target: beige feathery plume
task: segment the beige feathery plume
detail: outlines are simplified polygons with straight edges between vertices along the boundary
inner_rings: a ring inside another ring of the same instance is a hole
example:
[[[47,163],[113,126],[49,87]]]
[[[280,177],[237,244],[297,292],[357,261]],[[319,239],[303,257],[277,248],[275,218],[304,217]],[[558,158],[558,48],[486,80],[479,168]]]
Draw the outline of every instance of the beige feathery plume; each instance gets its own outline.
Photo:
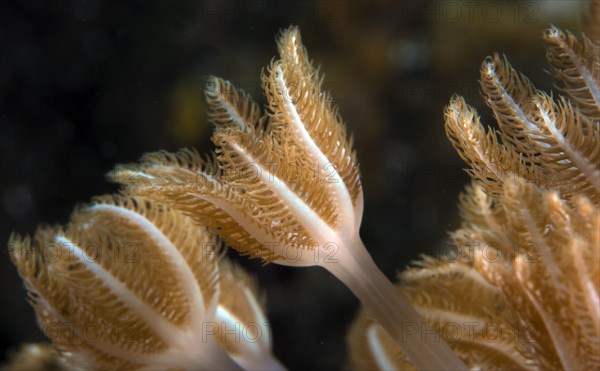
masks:
[[[230,340],[222,335],[219,330],[241,325],[230,321],[247,315],[261,318],[261,326],[268,326],[259,306],[229,308],[230,297],[243,290],[249,303],[255,299],[247,279],[232,283],[229,275],[241,276],[231,265],[220,261],[218,243],[214,237],[182,213],[147,199],[137,197],[106,196],[95,199],[93,203],[75,211],[67,228],[53,227],[40,227],[33,239],[16,235],[11,238],[11,256],[29,292],[30,301],[36,312],[41,327],[70,367],[89,369],[235,369],[239,367],[222,348],[221,343],[228,349]],[[269,346],[262,347],[260,352],[244,353],[244,345],[256,346],[242,341],[235,344],[235,351],[232,355],[240,365],[257,363],[260,357],[272,358]],[[231,315],[226,324],[218,314],[221,307],[228,307]],[[219,277],[226,277],[222,284]]]
[[[437,333],[429,334],[430,339],[443,338],[471,369],[501,370],[510,369],[598,369],[600,361],[600,211],[584,196],[577,195],[568,204],[557,192],[540,190],[536,185],[507,181],[499,210],[495,210],[480,187],[472,187],[463,201],[463,215],[467,215],[463,229],[453,232],[452,237],[458,249],[455,256],[437,259],[425,258],[418,266],[402,273],[400,290]],[[353,369],[414,369],[414,365],[391,340],[382,327],[367,316],[363,311],[349,332],[350,364]]]
[[[416,267],[402,272],[400,289],[419,312],[471,369],[598,369],[600,364],[600,209],[598,204],[600,187],[600,142],[598,88],[598,41],[591,41],[584,36],[583,43],[550,25],[544,35],[552,74],[563,83],[568,97],[553,98],[537,89],[498,55],[485,59],[481,72],[482,92],[498,123],[499,130],[483,128],[475,111],[460,97],[453,97],[446,111],[446,128],[449,139],[467,164],[473,183],[460,198],[462,228],[450,235],[457,249],[456,254],[437,259],[425,258]],[[389,337],[375,322],[362,314],[356,321],[348,337],[349,347],[354,350],[349,363],[356,369],[401,369],[414,367],[399,347],[389,342]]]
[[[214,158],[203,159],[196,153],[184,150],[177,154],[160,153],[144,156],[141,166],[132,165],[115,170],[110,175],[113,179],[126,185],[126,192],[159,200],[183,211],[218,235],[239,252],[270,262],[293,266],[320,266],[327,269],[347,285],[364,304],[369,312],[380,321],[413,362],[423,369],[461,369],[465,367],[443,342],[425,342],[420,333],[406,333],[405,327],[410,324],[426,329],[427,325],[375,265],[358,235],[363,209],[363,197],[356,157],[342,121],[328,94],[322,88],[322,78],[309,60],[297,27],[290,27],[277,37],[280,59],[273,61],[262,76],[264,90],[268,101],[266,114],[262,115],[259,107],[247,94],[234,88],[231,83],[211,77],[206,94],[211,111],[210,116],[216,127],[213,137],[216,149]]]
[[[600,91],[597,86],[600,79],[600,35],[591,33],[583,36],[580,43],[572,33],[561,31],[558,27],[549,26],[544,34],[544,40],[546,44],[547,56],[550,63],[550,73],[563,84],[563,90],[577,107],[581,114],[586,116],[592,122],[600,122]],[[592,2],[596,12],[592,17],[596,19],[594,23],[598,26],[599,2]]]
[[[566,198],[575,193],[583,193],[597,202],[600,189],[600,171],[597,166],[600,161],[600,154],[597,150],[600,143],[598,128],[598,119],[585,114],[584,111],[593,112],[588,104],[584,110],[580,109],[581,105],[575,108],[568,99],[561,97],[555,100],[544,92],[537,90],[527,79],[512,68],[505,59],[501,59],[496,55],[483,62],[481,73],[481,82],[484,98],[493,111],[500,128],[498,135],[506,146],[488,151],[492,156],[500,150],[509,153],[514,157],[520,156],[520,161],[511,163],[500,161],[492,163],[491,168],[497,164],[507,167],[510,172],[507,176],[518,176],[532,182],[553,188],[561,189]],[[447,116],[466,118],[471,109],[451,104],[448,108]],[[473,153],[474,148],[471,144],[454,141],[454,145],[462,153],[469,152]],[[551,52],[553,46],[549,45],[548,60],[555,71],[560,68]],[[449,119],[446,124],[449,135],[456,130],[457,125],[455,120]],[[597,90],[599,80],[592,79],[588,82]],[[558,31],[554,26],[550,26],[545,34]],[[561,81],[568,81],[573,78],[561,75]],[[578,98],[571,95],[571,99],[578,99],[583,102],[589,102],[583,98]],[[467,121],[463,125],[473,125]],[[466,153],[466,159],[472,156]]]
[[[487,192],[501,194],[504,180],[520,178],[530,182],[561,190],[565,197],[580,193],[585,194],[597,203],[600,190],[600,172],[598,165],[600,161],[598,121],[592,121],[564,97],[554,99],[545,93],[534,88],[528,80],[512,68],[506,60],[495,55],[484,61],[481,71],[481,82],[484,98],[493,111],[500,130],[485,131],[474,109],[467,105],[462,97],[454,97],[446,110],[446,128],[449,139],[462,157],[472,167],[468,171],[474,179],[484,186]],[[597,89],[598,81],[592,80]]]
[[[228,260],[223,259],[219,261],[220,281],[220,294],[219,302],[216,312],[216,321],[218,334],[217,338],[232,358],[246,370],[281,370],[285,369],[272,354],[272,341],[270,325],[265,315],[264,300],[261,299],[256,282],[242,269]]]

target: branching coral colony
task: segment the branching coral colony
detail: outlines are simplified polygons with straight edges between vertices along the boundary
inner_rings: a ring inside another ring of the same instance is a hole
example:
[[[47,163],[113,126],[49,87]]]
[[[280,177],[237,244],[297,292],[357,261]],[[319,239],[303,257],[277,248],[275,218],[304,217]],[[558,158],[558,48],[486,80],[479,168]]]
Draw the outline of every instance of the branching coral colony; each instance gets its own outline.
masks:
[[[356,159],[341,120],[327,93],[322,90],[319,74],[308,59],[297,28],[293,27],[282,32],[276,41],[281,59],[273,61],[262,78],[268,102],[267,113],[262,115],[256,103],[244,92],[235,90],[231,84],[218,78],[211,78],[211,87],[206,94],[216,128],[212,139],[217,148],[215,157],[204,159],[194,152],[184,150],[177,154],[163,152],[146,155],[141,164],[119,169],[111,174],[111,178],[126,184],[126,193],[148,198],[168,204],[192,217],[199,225],[204,225],[241,253],[279,264],[295,266],[322,266],[346,284],[359,298],[372,316],[382,324],[415,364],[424,369],[461,369],[465,366],[443,341],[426,343],[419,332],[406,332],[407,322],[430,332],[427,324],[375,265],[359,237],[358,232],[362,216],[363,198]]]
[[[554,98],[535,88],[527,78],[515,71],[504,58],[495,55],[482,62],[481,85],[484,98],[493,111],[500,130],[484,130],[476,113],[461,97],[453,97],[446,110],[446,130],[449,138],[461,156],[468,164],[473,183],[460,198],[463,227],[451,234],[458,253],[445,259],[423,258],[418,267],[402,272],[400,289],[419,312],[471,369],[562,369],[583,370],[600,369],[600,212],[599,207],[600,165],[600,49],[598,34],[591,40],[584,35],[581,43],[572,35],[550,25],[544,34],[550,71],[564,85],[563,90],[567,97]],[[415,365],[378,325],[362,314],[353,325],[349,337],[351,363],[355,369],[414,369]],[[600,19],[599,6],[596,2],[595,20]]]
[[[74,212],[68,228],[50,227],[39,228],[33,240],[16,236],[12,238],[12,256],[24,280],[41,326],[69,367],[85,369],[199,369],[239,369],[282,368],[271,354],[270,330],[258,301],[253,283],[241,270],[219,256],[216,238],[182,213],[166,206],[136,197],[106,196],[95,199],[93,203]],[[235,328],[248,342],[222,333]]]
[[[40,228],[34,238],[11,237],[12,256],[27,287],[40,324],[70,367],[90,368],[249,369],[283,369],[271,353],[269,327],[250,279],[220,255],[215,235],[243,254],[286,266],[322,266],[346,284],[365,306],[348,335],[352,367],[361,369],[569,368],[598,368],[600,340],[598,287],[600,279],[599,146],[599,40],[578,39],[551,26],[544,33],[553,74],[564,83],[568,98],[554,98],[538,90],[498,55],[484,60],[481,87],[501,129],[485,132],[472,108],[456,96],[446,110],[446,133],[462,157],[468,162],[474,182],[460,200],[464,227],[451,235],[459,252],[453,260],[425,258],[416,267],[401,274],[402,285],[394,287],[376,267],[357,234],[362,217],[363,199],[356,158],[343,125],[301,43],[297,27],[284,30],[277,40],[280,58],[272,63],[262,77],[268,103],[265,115],[251,98],[225,81],[214,77],[206,94],[216,128],[213,137],[217,153],[206,158],[186,149],[176,154],[162,152],[145,155],[141,164],[118,168],[109,177],[125,185],[123,195],[102,197],[75,211],[68,228]],[[239,329],[246,341],[229,341],[220,323]],[[132,261],[125,259],[128,246],[140,246]],[[89,342],[90,325],[105,335]],[[423,334],[439,334],[433,341]]]

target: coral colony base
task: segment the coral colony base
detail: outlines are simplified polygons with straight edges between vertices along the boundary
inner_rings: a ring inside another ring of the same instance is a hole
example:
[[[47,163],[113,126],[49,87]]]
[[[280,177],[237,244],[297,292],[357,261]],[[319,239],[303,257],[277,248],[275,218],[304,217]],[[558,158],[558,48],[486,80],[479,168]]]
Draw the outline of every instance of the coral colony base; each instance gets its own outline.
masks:
[[[286,28],[277,38],[280,59],[274,60],[263,74],[263,88],[268,100],[265,114],[250,97],[226,81],[212,77],[206,95],[214,128],[215,153],[203,158],[194,151],[147,153],[140,163],[118,168],[108,176],[125,187],[120,195],[99,197],[75,210],[67,227],[40,227],[34,237],[11,236],[11,255],[24,281],[42,329],[52,339],[57,364],[76,369],[284,369],[271,352],[270,328],[255,284],[249,276],[223,256],[220,240],[244,254],[272,263],[294,266],[321,266],[343,281],[364,306],[349,332],[350,366],[355,369],[597,369],[600,365],[600,322],[598,293],[600,282],[599,142],[600,94],[599,38],[577,38],[550,25],[544,35],[551,72],[564,87],[565,96],[554,97],[538,90],[497,54],[484,60],[481,72],[482,92],[500,127],[485,131],[476,113],[461,97],[453,97],[445,112],[447,136],[468,165],[473,182],[460,199],[463,227],[451,234],[457,254],[436,259],[427,256],[401,275],[396,287],[378,270],[357,233],[362,219],[363,197],[356,157],[340,116],[322,86],[322,78],[309,60],[297,27]],[[24,350],[47,358],[52,351],[35,345]],[[132,245],[144,247],[131,254]],[[101,335],[90,341],[90,331]]]

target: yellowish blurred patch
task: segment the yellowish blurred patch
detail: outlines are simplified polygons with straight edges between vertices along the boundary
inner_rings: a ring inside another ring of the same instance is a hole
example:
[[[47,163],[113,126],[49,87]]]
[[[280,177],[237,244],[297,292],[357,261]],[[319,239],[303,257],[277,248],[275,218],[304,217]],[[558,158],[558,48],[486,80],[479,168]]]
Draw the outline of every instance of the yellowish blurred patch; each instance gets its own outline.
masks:
[[[9,361],[5,364],[0,366],[0,370],[5,371],[23,370],[32,371],[48,371],[52,370],[57,371],[69,370],[63,359],[53,350],[50,344],[44,343],[31,343],[21,345],[19,349],[15,349],[9,352]]]
[[[197,78],[185,77],[176,84],[171,94],[169,108],[169,128],[177,144],[184,146],[192,146],[197,144],[209,129],[207,117],[207,109],[202,90],[202,82]]]

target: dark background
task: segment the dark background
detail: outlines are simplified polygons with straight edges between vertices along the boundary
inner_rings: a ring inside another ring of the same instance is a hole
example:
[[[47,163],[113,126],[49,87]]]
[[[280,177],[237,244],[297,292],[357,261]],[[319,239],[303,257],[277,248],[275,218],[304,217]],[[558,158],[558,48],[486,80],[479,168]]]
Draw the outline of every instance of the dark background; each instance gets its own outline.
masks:
[[[551,89],[540,36],[548,21],[577,32],[580,1],[457,1],[435,2],[407,1],[298,1],[290,3],[271,1],[238,2],[142,0],[136,1],[73,0],[69,1],[1,0],[0,5],[0,239],[5,245],[11,232],[32,233],[38,224],[66,223],[75,204],[88,201],[93,195],[116,192],[116,186],[105,181],[104,174],[116,164],[136,161],[144,152],[193,146],[201,152],[210,152],[211,123],[207,123],[200,82],[203,76],[213,74],[231,80],[261,101],[260,72],[276,53],[274,37],[278,30],[291,24],[299,25],[311,58],[323,67],[325,82],[355,138],[365,191],[365,210],[361,234],[376,263],[391,278],[421,254],[435,254],[446,249],[447,231],[458,228],[456,199],[467,179],[461,162],[446,139],[443,127],[443,109],[455,91],[478,109],[486,125],[493,122],[478,92],[479,67],[484,57],[496,51],[502,52],[540,88]],[[258,279],[268,298],[268,312],[274,335],[274,352],[289,369],[343,369],[346,358],[344,336],[359,304],[349,291],[321,268],[287,268],[239,259]],[[15,269],[5,248],[0,255],[0,362],[19,343],[43,340]]]

